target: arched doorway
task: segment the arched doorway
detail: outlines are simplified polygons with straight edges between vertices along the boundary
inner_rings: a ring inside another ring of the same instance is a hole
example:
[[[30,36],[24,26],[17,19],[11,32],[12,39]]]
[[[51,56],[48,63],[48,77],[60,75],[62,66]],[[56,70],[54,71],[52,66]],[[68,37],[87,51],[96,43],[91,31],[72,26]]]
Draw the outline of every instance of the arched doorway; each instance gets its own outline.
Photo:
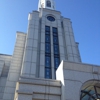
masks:
[[[92,80],[93,81],[89,81],[85,83],[82,87],[81,92],[80,100],[100,100],[100,81]]]

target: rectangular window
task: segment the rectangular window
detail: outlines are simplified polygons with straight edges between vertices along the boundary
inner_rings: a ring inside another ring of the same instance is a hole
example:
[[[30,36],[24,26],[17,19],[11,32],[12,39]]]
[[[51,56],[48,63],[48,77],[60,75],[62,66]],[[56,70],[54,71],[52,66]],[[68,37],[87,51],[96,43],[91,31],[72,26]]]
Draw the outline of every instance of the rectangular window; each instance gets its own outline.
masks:
[[[49,53],[45,53],[45,56],[51,57],[51,54]]]
[[[52,29],[53,33],[53,35],[57,37],[58,35],[58,33],[57,28],[53,27]]]
[[[58,33],[57,28],[53,27],[53,33]]]
[[[50,68],[51,66],[51,57],[47,56],[45,58],[45,67]]]
[[[53,37],[53,40],[54,44],[58,44],[58,37]]]
[[[51,69],[47,68],[45,68],[45,78],[50,79],[51,77]]]
[[[59,49],[58,45],[54,45],[54,54],[58,54],[59,56]]]
[[[46,32],[50,32],[50,26],[46,26],[45,29]]]
[[[50,79],[51,77],[51,50],[50,37],[50,27],[49,26],[45,26],[45,78]]]
[[[57,69],[59,65],[60,61],[58,57],[55,57],[54,60],[55,69]]]
[[[50,45],[51,44],[47,43],[45,45],[45,51],[46,53],[50,53],[51,51]]]
[[[57,33],[53,33],[53,35],[57,37],[59,35]]]
[[[45,35],[45,42],[48,43],[46,42],[50,43],[50,36],[49,35]]]
[[[55,70],[54,68],[55,71],[55,73],[60,63],[59,51],[59,47],[58,36],[58,29],[54,27],[52,28],[53,36],[53,41],[54,55],[54,66]],[[55,77],[56,77],[56,76],[55,75]]]
[[[46,31],[46,35],[50,35],[50,31]]]

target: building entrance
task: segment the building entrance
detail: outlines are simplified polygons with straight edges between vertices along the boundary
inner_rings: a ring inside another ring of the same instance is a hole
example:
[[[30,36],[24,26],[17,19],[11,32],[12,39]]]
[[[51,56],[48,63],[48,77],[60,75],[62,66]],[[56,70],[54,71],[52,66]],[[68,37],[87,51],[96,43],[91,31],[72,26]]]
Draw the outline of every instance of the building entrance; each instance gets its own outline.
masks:
[[[92,82],[87,82],[81,91],[81,95],[80,100],[100,100],[100,82],[96,81],[90,81]]]

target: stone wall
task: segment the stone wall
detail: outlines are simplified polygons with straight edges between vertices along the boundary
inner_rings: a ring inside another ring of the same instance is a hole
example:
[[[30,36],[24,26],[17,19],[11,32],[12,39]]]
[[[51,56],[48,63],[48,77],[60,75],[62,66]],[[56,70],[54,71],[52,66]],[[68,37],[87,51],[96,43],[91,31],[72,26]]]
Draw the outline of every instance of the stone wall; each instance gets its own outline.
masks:
[[[21,77],[17,84],[16,89],[16,91],[15,100],[61,100],[61,86],[60,81],[52,80],[41,79],[37,78],[39,79],[33,78],[28,78],[28,79],[24,77]]]
[[[21,71],[22,64],[24,51],[26,38],[26,34],[21,32],[17,32],[17,36],[15,37],[17,37],[15,46],[14,51],[11,62],[8,75],[4,91],[3,98],[2,100],[14,100],[14,96],[15,92],[16,82],[18,81]]]
[[[61,100],[80,100],[81,89],[84,83],[90,80],[100,80],[100,66],[89,64],[79,63],[64,61],[62,61],[56,73],[58,81],[59,80],[61,80],[62,86],[62,92],[64,93],[63,96],[64,99]]]
[[[11,61],[12,57],[11,55],[1,54],[0,55],[0,100],[3,98],[4,91],[7,79],[8,74]]]

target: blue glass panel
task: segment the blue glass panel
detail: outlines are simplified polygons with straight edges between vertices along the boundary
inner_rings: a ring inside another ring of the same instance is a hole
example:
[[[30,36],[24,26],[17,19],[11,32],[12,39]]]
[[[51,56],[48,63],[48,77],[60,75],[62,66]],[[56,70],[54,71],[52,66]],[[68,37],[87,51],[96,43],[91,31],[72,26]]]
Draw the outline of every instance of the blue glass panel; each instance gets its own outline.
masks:
[[[59,49],[58,45],[54,45],[54,54],[59,54]]]
[[[53,33],[53,35],[57,37],[59,35],[57,33]]]
[[[59,58],[54,58],[55,69],[56,68],[57,69],[60,63],[60,62]]]
[[[50,58],[51,54],[50,53],[46,53],[45,56],[49,56]]]
[[[56,30],[58,29],[53,27],[53,33],[57,33],[58,31]]]
[[[47,43],[45,45],[45,51],[46,53],[50,53],[51,49],[50,51],[50,45],[51,44]]]
[[[45,42],[50,42],[50,37],[51,36],[47,35],[45,37]]]
[[[54,44],[58,44],[58,37],[53,37],[53,40]]]
[[[46,68],[45,71],[45,78],[50,79],[51,77],[51,69]]]
[[[50,31],[46,31],[45,34],[50,35]]]
[[[51,58],[48,56],[46,56],[45,59],[45,67],[46,67],[50,68],[51,66]]]
[[[50,31],[50,27],[48,26],[46,26],[45,29],[45,31]]]

